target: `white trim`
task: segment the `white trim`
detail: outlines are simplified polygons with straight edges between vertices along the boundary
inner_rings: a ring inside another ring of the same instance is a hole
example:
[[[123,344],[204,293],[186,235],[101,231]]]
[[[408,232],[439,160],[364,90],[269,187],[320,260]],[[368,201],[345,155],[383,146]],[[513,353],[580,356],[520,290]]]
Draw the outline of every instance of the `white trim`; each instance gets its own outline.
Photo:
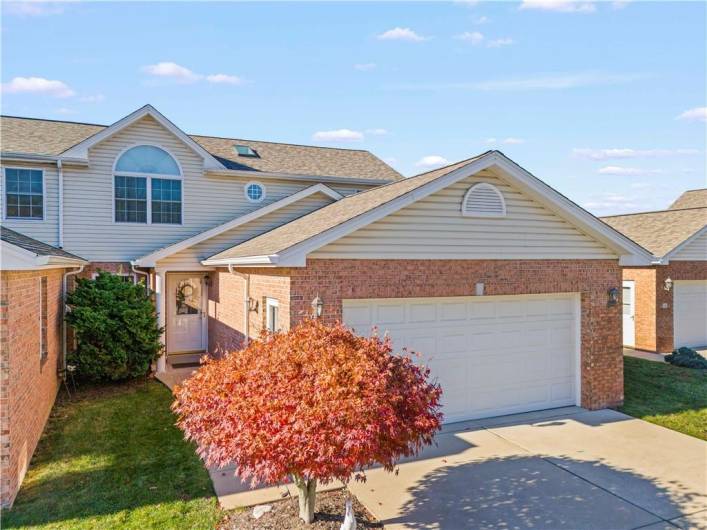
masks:
[[[480,182],[471,186],[464,195],[461,205],[461,214],[465,217],[488,218],[502,218],[506,216],[507,212],[505,199],[501,191],[494,185],[487,182]],[[501,204],[501,213],[483,212],[472,212],[467,209],[467,200],[474,190],[483,188],[486,188],[494,192],[499,199]]]
[[[344,196],[323,184],[317,184],[251,212],[174,244],[160,249],[133,261],[133,265],[145,267],[155,267],[157,261],[217,235],[251,221],[317,193],[322,193],[335,200],[340,200]],[[201,265],[207,265],[203,260]]]
[[[46,220],[46,210],[47,200],[46,179],[45,170],[42,168],[9,166],[2,165],[2,186],[3,194],[2,198],[3,208],[3,220],[7,221],[32,222],[42,222]],[[7,182],[6,171],[9,169],[25,170],[36,171],[40,171],[42,175],[42,218],[22,217],[7,217],[7,196],[8,192],[7,187]]]
[[[0,241],[0,270],[38,270],[58,268],[74,267],[87,264],[87,261],[77,258],[72,258],[57,256],[50,256],[40,255],[6,241]]]
[[[676,254],[687,246],[695,240],[706,233],[707,233],[707,225],[698,230],[693,234],[684,240],[663,256],[660,260],[660,265],[668,265],[670,258]],[[707,260],[707,255],[704,259]]]
[[[32,162],[53,165],[60,161],[60,159],[65,165],[88,166],[88,161],[84,159],[78,159],[67,157],[44,155],[30,153],[26,153],[2,151],[0,154],[0,162],[5,163],[6,161],[15,162]]]
[[[630,265],[650,265],[655,258],[648,251],[577,205],[497,151],[492,151],[451,172],[325,231],[269,257],[268,265],[275,261],[280,266],[305,266],[307,254],[386,216],[391,214],[460,180],[492,167],[502,170],[512,183],[575,226],[607,245],[619,254],[619,264],[623,266]],[[244,259],[253,258],[249,256],[244,258],[235,258],[225,263],[242,264]]]
[[[204,164],[204,169],[225,169],[225,166],[222,164],[200,145],[170,121],[152,106],[148,104],[126,116],[120,120],[76,145],[65,151],[61,154],[61,158],[65,158],[88,159],[88,150],[96,144],[105,140],[142,118],[149,115],[178,138],[193,151],[197,154],[202,157]]]
[[[279,300],[272,298],[266,298],[266,329],[271,332],[279,331]],[[277,319],[273,324],[271,317],[271,308],[277,308]]]
[[[112,175],[112,187],[113,193],[111,209],[112,213],[112,224],[117,225],[129,225],[144,226],[148,225],[167,226],[183,226],[185,223],[185,217],[184,184],[181,185],[181,223],[156,223],[152,222],[152,178],[160,180],[174,180],[184,182],[183,177],[174,175],[148,174],[125,172],[114,172]],[[115,194],[115,177],[121,177],[142,178],[146,179],[146,222],[117,221],[116,216],[115,203],[116,199]]]
[[[635,294],[636,284],[635,280],[622,280],[622,296],[621,301],[622,305],[621,309],[622,317],[622,345],[634,348],[636,340],[635,336],[636,334],[636,324],[635,319],[636,307]],[[629,288],[630,293],[629,302],[631,313],[630,313],[633,329],[633,344],[626,343],[626,338],[625,327],[623,323],[624,318],[623,309],[624,302],[623,297],[623,288]]]
[[[208,170],[205,175],[210,176],[243,177],[252,178],[256,172],[259,179],[296,180],[294,181],[311,180],[324,183],[330,183],[346,185],[351,185],[378,186],[391,183],[397,181],[390,179],[371,179],[356,177],[334,176],[324,176],[267,171],[242,170],[230,169],[225,169],[221,170]],[[397,180],[403,180],[402,178]]]
[[[138,142],[124,148],[115,158],[112,168],[113,175],[117,173],[121,175],[132,176],[143,176],[148,175],[160,178],[177,178],[182,179],[184,174],[182,166],[178,159],[170,150],[159,144],[144,142]],[[120,159],[127,151],[140,146],[148,146],[157,148],[167,153],[175,162],[179,170],[179,175],[140,172],[118,171],[116,169],[117,163]]]
[[[249,181],[243,186],[244,195],[247,201],[253,203],[259,203],[264,201],[267,195],[267,189],[265,185],[257,181]],[[248,188],[252,185],[256,185],[260,187],[262,191],[262,195],[261,195],[260,199],[252,199],[248,194]]]

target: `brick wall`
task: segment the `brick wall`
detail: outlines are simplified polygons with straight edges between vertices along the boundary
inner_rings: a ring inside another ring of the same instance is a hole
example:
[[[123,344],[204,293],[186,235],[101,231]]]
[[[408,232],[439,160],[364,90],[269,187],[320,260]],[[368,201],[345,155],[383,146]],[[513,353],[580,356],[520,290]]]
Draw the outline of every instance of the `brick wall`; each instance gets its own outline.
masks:
[[[707,280],[707,261],[672,261],[666,266],[658,266],[642,268],[624,268],[623,273],[624,280],[634,280],[636,284],[636,348],[663,353],[671,352],[674,348],[674,302],[673,297],[674,290],[668,291],[664,289],[665,280],[670,277],[673,281],[684,280]]]
[[[307,261],[307,267],[284,270],[290,276],[291,322],[295,323],[311,313],[310,301],[318,294],[324,301],[323,318],[328,321],[340,320],[342,316],[342,300],[353,298],[456,296],[474,295],[474,283],[484,282],[486,295],[537,294],[559,292],[581,292],[581,352],[582,406],[593,409],[616,405],[623,402],[622,330],[620,305],[608,307],[607,289],[621,287],[621,271],[616,260],[535,260],[521,261],[499,260],[316,260]]]
[[[13,502],[52,407],[59,387],[57,372],[61,358],[61,336],[62,310],[61,289],[63,269],[52,269],[41,271],[0,271],[0,493],[2,506],[7,506]],[[47,278],[47,357],[40,359],[40,279],[43,275]]]

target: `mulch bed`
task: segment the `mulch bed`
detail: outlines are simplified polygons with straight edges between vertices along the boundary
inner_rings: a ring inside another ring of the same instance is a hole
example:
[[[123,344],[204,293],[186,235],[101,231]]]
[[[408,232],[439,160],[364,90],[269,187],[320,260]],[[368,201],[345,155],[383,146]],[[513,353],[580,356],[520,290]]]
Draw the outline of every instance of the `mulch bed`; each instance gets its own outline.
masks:
[[[298,515],[299,511],[296,498],[288,498],[284,500],[272,503],[272,511],[265,513],[259,520],[252,517],[253,507],[240,511],[232,511],[220,524],[217,530],[276,530],[299,529],[305,530],[314,529],[339,530],[344,518],[347,491],[344,489],[332,491],[317,493],[315,507],[315,519],[313,523],[308,525],[299,519]],[[383,528],[382,524],[375,519],[358,500],[352,497],[354,510],[358,529],[373,528]]]

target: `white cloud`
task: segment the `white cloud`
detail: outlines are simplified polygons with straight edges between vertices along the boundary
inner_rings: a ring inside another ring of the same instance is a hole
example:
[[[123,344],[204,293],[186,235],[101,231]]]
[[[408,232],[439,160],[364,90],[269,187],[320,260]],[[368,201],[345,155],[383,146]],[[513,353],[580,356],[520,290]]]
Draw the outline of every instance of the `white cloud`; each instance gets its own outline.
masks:
[[[99,94],[90,95],[84,96],[79,98],[79,101],[89,103],[99,103],[105,100],[105,96],[104,95],[99,93]]]
[[[64,6],[57,2],[46,2],[34,0],[24,0],[18,1],[3,2],[3,13],[6,14],[24,17],[28,17],[45,16],[62,14],[64,11]]]
[[[211,83],[219,84],[223,84],[238,85],[242,84],[242,80],[238,76],[223,74],[212,74],[206,76],[206,80]]]
[[[449,161],[443,157],[438,155],[428,155],[419,160],[415,165],[418,167],[430,168],[443,166],[449,164]]]
[[[373,70],[377,67],[376,63],[360,63],[354,65],[354,69],[361,71],[369,71]]]
[[[62,115],[68,115],[73,114],[76,112],[72,109],[67,107],[61,107],[55,110],[55,112]]]
[[[538,10],[571,13],[592,13],[596,11],[596,7],[594,2],[588,1],[560,0],[523,0],[520,9],[525,10]]]
[[[599,160],[622,159],[645,158],[696,155],[701,152],[696,149],[642,149],[620,148],[590,149],[591,148],[573,148],[572,153],[575,158],[580,158],[592,160]]]
[[[490,19],[486,16],[480,16],[474,20],[474,24],[479,25],[485,24],[489,22]]]
[[[516,137],[507,137],[503,139],[499,140],[494,137],[490,137],[485,140],[485,143],[491,145],[501,143],[499,144],[512,145],[517,145],[525,143],[525,139]]]
[[[612,2],[611,1],[611,5],[612,9],[616,10],[620,10],[625,8],[632,0],[616,0]]]
[[[341,129],[326,131],[319,131],[314,133],[312,137],[314,141],[327,142],[353,142],[362,141],[365,135],[361,132],[343,128],[345,129]]]
[[[614,166],[606,166],[599,169],[598,173],[603,175],[626,176],[636,176],[653,175],[662,173],[662,170],[650,170],[632,167]]]
[[[635,74],[614,74],[598,72],[577,73],[554,75],[547,75],[525,78],[449,83],[415,83],[391,85],[390,88],[397,90],[465,90],[488,91],[520,91],[543,90],[564,90],[588,86],[613,85],[628,83],[645,78],[645,75]]]
[[[389,131],[383,128],[373,128],[371,129],[366,129],[365,133],[370,134],[376,136],[381,136],[389,134]]]
[[[583,207],[591,211],[597,215],[604,215],[622,213],[639,208],[639,203],[633,196],[629,197],[614,193],[604,193],[592,196],[590,200],[583,203]]]
[[[689,121],[698,121],[707,122],[707,107],[695,107],[697,108],[690,109],[680,114],[677,119]]]
[[[514,44],[514,40],[511,38],[497,38],[499,39],[494,39],[487,42],[487,47],[492,48],[498,48]]]
[[[141,69],[147,74],[158,77],[169,78],[182,82],[194,82],[200,80],[203,76],[197,74],[185,67],[173,62],[160,62],[155,64],[145,66]]]
[[[19,94],[23,93],[44,94],[59,98],[67,98],[75,95],[74,90],[69,87],[66,83],[58,80],[51,80],[40,77],[15,77],[9,82],[2,85],[2,92],[8,94]]]
[[[490,145],[492,144],[496,144],[497,142],[497,138],[493,137],[490,137],[485,140],[485,143]]]
[[[465,32],[454,37],[456,39],[464,41],[469,42],[473,45],[478,45],[482,43],[484,39],[484,35],[481,32],[476,31],[472,32]]]
[[[407,28],[396,27],[383,33],[378,35],[376,39],[383,40],[397,40],[413,42],[421,42],[429,39],[425,37],[421,36],[411,29]]]

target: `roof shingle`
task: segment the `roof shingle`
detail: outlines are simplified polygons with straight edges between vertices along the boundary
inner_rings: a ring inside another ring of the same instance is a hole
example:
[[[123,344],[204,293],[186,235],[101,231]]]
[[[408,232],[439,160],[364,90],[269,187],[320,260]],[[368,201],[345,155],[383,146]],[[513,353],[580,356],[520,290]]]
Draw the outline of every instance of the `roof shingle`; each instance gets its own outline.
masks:
[[[368,151],[236,139],[191,135],[193,139],[229,169],[284,173],[291,174],[394,181],[403,178],[399,173]],[[56,156],[107,127],[103,125],[3,116],[0,122],[1,151],[6,152]],[[248,146],[257,151],[259,157],[243,157],[237,155],[234,148],[235,144]]]
[[[61,249],[47,244],[10,229],[4,226],[0,226],[0,240],[4,241],[8,243],[33,253],[39,256],[52,256],[85,261],[84,259]]]
[[[671,210],[691,208],[707,207],[707,188],[690,190],[683,193],[670,205],[669,209]]]

